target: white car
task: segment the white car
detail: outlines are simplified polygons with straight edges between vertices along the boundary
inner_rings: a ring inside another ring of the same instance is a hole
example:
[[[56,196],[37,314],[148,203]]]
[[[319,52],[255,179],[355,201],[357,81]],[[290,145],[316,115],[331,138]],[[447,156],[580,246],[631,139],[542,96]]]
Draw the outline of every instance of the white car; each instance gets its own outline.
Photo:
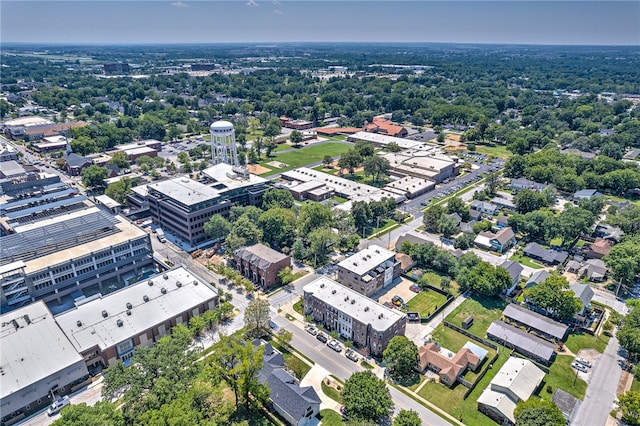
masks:
[[[592,363],[584,358],[578,357],[576,359],[575,357],[575,362],[580,364],[586,367],[590,368],[592,367]]]
[[[70,404],[70,400],[68,396],[64,396],[64,397],[58,399],[54,401],[48,409],[46,413],[50,416],[54,415],[60,412],[61,409]]]
[[[331,341],[327,343],[327,347],[328,346],[332,349],[337,352],[341,352],[343,350],[338,342],[338,341],[332,339]]]
[[[583,365],[574,361],[571,365],[571,367],[572,367],[579,371],[587,373],[587,368]]]

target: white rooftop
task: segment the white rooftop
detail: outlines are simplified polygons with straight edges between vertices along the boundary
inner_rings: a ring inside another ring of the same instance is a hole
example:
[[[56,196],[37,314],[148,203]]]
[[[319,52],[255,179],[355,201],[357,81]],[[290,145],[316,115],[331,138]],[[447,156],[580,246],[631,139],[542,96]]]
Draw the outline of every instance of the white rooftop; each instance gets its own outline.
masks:
[[[100,204],[103,205],[108,208],[113,208],[122,206],[123,205],[110,197],[106,195],[100,195],[95,197],[96,201]]]
[[[146,147],[150,145],[158,145],[162,142],[154,139],[150,139],[148,140],[144,140],[130,143],[126,144],[118,145],[114,147],[115,150],[124,151],[135,149],[143,147]]]
[[[203,281],[181,266],[115,292],[80,305],[71,310],[56,316],[56,321],[80,353],[97,345],[103,350],[126,340],[183,312],[188,311],[215,297],[217,292]],[[118,326],[118,320],[122,320],[122,326]],[[144,296],[148,296],[148,302],[144,301]],[[131,308],[127,309],[127,303],[131,303]],[[102,315],[105,310],[108,316]],[[166,288],[166,293],[161,292]]]
[[[54,122],[49,119],[43,117],[37,116],[26,116],[5,121],[4,124],[6,126],[30,126],[43,125],[54,124]]]
[[[15,226],[13,229],[15,233],[19,233],[34,229],[45,227],[52,224],[63,222],[69,220],[78,218],[92,214],[100,211],[100,209],[94,205],[90,203],[91,207],[85,208],[81,210],[73,211],[52,217],[35,221],[30,223],[26,223],[22,225]]]
[[[347,315],[365,324],[370,324],[374,330],[383,331],[394,325],[398,321],[402,319],[405,315],[399,311],[388,308],[365,296],[326,277],[321,277],[304,286],[303,293],[312,293],[317,298]]]
[[[350,136],[352,138],[369,142],[380,145],[387,145],[394,142],[401,148],[404,149],[414,148],[423,144],[422,142],[396,137],[375,133],[368,132],[364,131],[359,131]]]
[[[238,188],[267,182],[269,180],[254,174],[249,174],[242,176],[234,171],[231,165],[223,163],[220,163],[203,170],[201,173],[213,180],[222,183],[228,189]]]
[[[395,253],[380,246],[376,245],[370,245],[370,246],[360,251],[338,263],[338,266],[348,270],[357,275],[361,276],[385,262],[394,259]]]
[[[193,180],[187,177],[181,177],[147,185],[150,190],[155,190],[187,206],[196,204],[217,198],[220,194],[219,191],[209,186]]]
[[[0,316],[1,327],[0,338],[0,365],[2,369],[2,386],[0,386],[0,398],[4,398],[76,363],[84,361],[56,323],[53,316],[42,300]]]

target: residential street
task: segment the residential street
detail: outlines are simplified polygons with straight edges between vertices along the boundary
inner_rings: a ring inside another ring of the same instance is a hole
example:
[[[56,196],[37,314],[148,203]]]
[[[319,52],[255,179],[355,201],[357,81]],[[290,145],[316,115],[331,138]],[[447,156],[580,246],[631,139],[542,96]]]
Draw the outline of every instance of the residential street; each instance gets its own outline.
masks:
[[[579,426],[590,425],[605,425],[616,398],[616,392],[622,371],[619,362],[624,359],[620,354],[620,347],[616,337],[611,337],[609,343],[599,361],[594,365],[588,385],[586,395],[571,425]]]

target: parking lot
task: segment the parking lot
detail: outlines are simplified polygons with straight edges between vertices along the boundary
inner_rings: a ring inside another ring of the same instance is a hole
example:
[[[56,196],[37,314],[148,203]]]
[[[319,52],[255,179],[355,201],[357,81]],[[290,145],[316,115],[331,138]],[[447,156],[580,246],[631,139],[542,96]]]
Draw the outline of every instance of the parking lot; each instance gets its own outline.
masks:
[[[397,295],[403,299],[406,304],[411,298],[415,297],[416,293],[410,290],[410,286],[414,284],[413,282],[401,276],[399,282],[389,287],[383,289],[378,293],[374,294],[372,298],[375,300],[377,296],[378,302],[382,304],[386,302],[391,303],[392,298]]]

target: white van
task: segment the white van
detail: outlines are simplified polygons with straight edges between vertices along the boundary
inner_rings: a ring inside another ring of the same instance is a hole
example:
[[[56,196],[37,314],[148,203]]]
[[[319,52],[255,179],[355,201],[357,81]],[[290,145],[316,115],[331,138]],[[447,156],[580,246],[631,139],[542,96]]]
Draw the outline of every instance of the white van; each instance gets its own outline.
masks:
[[[60,412],[61,409],[70,404],[70,400],[68,396],[64,396],[64,397],[58,399],[54,401],[48,409],[46,413],[50,416],[54,415]]]

